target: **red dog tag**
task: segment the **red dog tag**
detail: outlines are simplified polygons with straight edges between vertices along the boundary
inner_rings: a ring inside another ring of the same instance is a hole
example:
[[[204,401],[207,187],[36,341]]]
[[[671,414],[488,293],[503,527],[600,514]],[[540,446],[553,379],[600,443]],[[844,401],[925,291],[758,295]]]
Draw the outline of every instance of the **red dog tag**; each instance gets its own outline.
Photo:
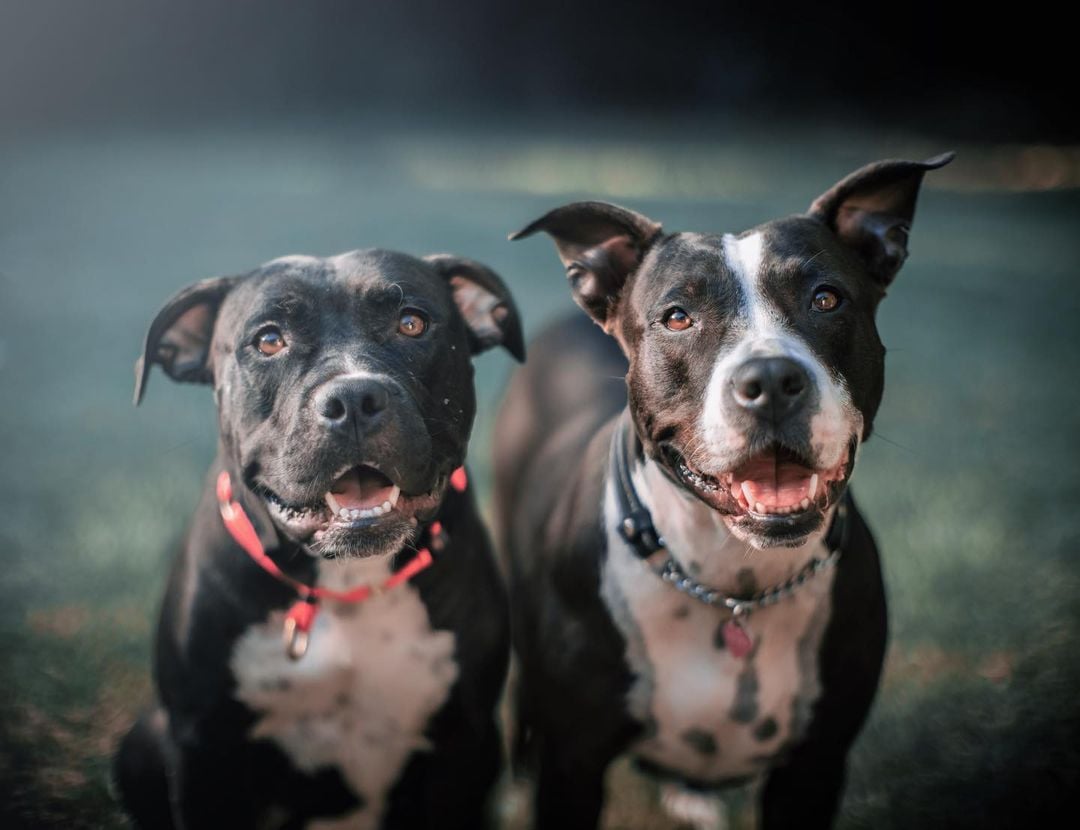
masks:
[[[725,645],[729,652],[737,658],[745,657],[752,649],[752,640],[749,633],[737,619],[733,618],[724,624],[722,630]]]

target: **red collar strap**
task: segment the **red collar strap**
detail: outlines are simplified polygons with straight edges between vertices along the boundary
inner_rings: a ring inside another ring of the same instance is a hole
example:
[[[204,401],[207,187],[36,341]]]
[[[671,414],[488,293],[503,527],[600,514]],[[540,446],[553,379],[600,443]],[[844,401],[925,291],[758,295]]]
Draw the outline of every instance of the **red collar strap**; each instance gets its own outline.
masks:
[[[290,586],[301,597],[287,612],[283,632],[287,656],[296,661],[306,654],[310,633],[322,600],[327,599],[347,603],[358,603],[403,584],[433,564],[431,549],[441,550],[447,542],[445,531],[437,520],[426,527],[429,545],[424,547],[401,569],[377,585],[364,584],[345,591],[338,591],[318,586],[311,586],[286,574],[267,554],[256,531],[242,506],[233,499],[231,480],[227,471],[222,471],[217,478],[217,496],[224,525],[232,537],[257,565],[279,581]],[[459,467],[451,474],[450,485],[455,491],[462,492],[467,488],[467,477],[464,467]]]

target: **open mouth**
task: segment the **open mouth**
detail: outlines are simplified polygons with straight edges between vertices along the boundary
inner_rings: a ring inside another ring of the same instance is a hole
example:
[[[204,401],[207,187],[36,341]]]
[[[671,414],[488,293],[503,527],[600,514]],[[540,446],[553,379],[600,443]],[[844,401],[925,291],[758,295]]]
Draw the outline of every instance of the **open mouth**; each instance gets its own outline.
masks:
[[[412,495],[403,493],[399,485],[377,467],[366,463],[348,468],[335,477],[321,498],[302,504],[289,503],[265,486],[258,487],[271,513],[281,528],[293,539],[311,545],[311,550],[326,556],[363,555],[396,545],[437,507],[444,482],[440,481],[430,492]]]
[[[784,447],[772,447],[753,456],[737,468],[726,475],[725,483],[731,496],[744,512],[762,516],[789,515],[827,507],[829,503],[831,486],[845,478],[846,456],[837,466],[830,469],[817,470],[806,460]]]
[[[822,512],[837,500],[851,469],[853,454],[851,445],[847,448],[839,463],[830,468],[817,468],[809,458],[787,447],[774,443],[744,459],[733,469],[718,475],[708,475],[692,469],[684,459],[677,457],[675,467],[681,479],[709,504],[727,514],[768,520],[799,517],[803,515]]]
[[[380,518],[396,509],[402,491],[386,476],[374,467],[363,465],[349,469],[334,482],[324,498],[330,513],[330,522],[344,523],[348,524]]]

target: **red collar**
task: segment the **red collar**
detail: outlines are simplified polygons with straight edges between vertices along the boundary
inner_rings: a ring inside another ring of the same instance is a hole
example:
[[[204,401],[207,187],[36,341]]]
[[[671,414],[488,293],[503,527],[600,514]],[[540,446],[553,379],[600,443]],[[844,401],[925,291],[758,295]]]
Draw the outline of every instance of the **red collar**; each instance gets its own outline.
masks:
[[[433,564],[433,557],[429,547],[423,547],[409,563],[378,585],[366,584],[344,591],[309,585],[286,574],[267,554],[256,531],[241,505],[234,500],[229,473],[222,470],[217,479],[217,496],[224,525],[232,537],[257,565],[281,582],[290,586],[301,598],[290,607],[286,616],[283,630],[286,652],[291,659],[298,660],[306,654],[311,629],[323,599],[331,599],[339,602],[358,603],[403,584]],[[445,532],[439,522],[435,521],[427,527],[431,547],[441,548],[446,544]],[[467,477],[463,466],[452,473],[450,480],[451,487],[460,493],[467,488]]]

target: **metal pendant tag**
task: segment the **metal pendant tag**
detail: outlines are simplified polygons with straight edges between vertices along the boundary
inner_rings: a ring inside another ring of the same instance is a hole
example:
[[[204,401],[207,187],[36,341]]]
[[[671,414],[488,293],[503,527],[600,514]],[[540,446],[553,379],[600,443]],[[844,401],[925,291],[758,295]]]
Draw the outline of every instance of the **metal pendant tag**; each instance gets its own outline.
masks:
[[[283,627],[283,638],[287,656],[293,660],[299,660],[305,655],[308,649],[310,634],[318,609],[317,600],[313,597],[309,596],[296,602],[289,610],[286,616]]]
[[[285,619],[283,630],[283,639],[287,656],[292,660],[300,660],[306,653],[309,641],[309,633],[299,627],[294,619]]]
[[[295,620],[286,620],[282,634],[285,641],[285,654],[287,654],[289,659],[298,659],[308,653],[308,632],[302,629],[297,625]]]

